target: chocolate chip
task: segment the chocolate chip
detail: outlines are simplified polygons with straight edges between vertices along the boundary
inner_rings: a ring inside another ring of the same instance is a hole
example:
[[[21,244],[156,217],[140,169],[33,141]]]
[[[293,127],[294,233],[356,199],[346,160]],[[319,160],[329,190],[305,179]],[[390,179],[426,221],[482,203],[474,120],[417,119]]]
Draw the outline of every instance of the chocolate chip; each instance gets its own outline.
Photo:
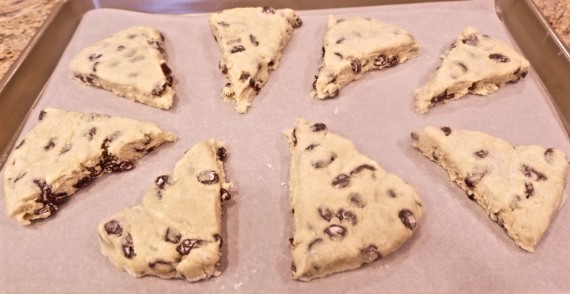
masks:
[[[218,174],[214,171],[210,171],[203,171],[198,174],[197,178],[200,183],[207,185],[218,183],[219,179],[219,178]]]
[[[325,208],[319,207],[318,210],[319,215],[325,220],[328,222],[330,222],[334,215],[332,210],[328,208]]]
[[[95,72],[97,71],[97,67],[99,64],[99,62],[94,62],[93,66],[92,67],[92,71]]]
[[[164,239],[166,242],[170,242],[176,244],[179,242],[180,242],[181,236],[180,232],[176,229],[168,227],[165,233]]]
[[[288,239],[289,243],[291,248],[294,248],[295,247],[294,242],[294,238],[292,237]]]
[[[104,228],[107,234],[110,235],[116,235],[119,237],[122,235],[123,231],[123,229],[119,222],[116,220],[111,220],[106,223],[105,222]]]
[[[351,205],[356,207],[359,208],[364,208],[366,205],[364,201],[362,199],[361,195],[355,192],[351,192],[348,198]]]
[[[125,49],[126,47],[122,45],[118,45],[120,46],[117,46],[116,50],[119,51],[121,51]]]
[[[321,144],[311,144],[305,148],[306,151],[310,151],[314,149],[315,148]]]
[[[398,64],[399,60],[398,56],[387,57],[386,55],[381,54],[374,60],[373,65],[378,69],[387,68],[392,67]]]
[[[350,172],[350,176],[355,176],[357,175],[364,170],[368,170],[373,172],[377,169],[375,167],[368,164],[362,164],[354,169]]]
[[[60,151],[59,155],[62,155],[70,151],[72,147],[72,144],[70,143],[68,143],[64,145]]]
[[[215,240],[215,241],[219,242],[218,248],[221,249],[223,245],[223,239],[220,234],[214,234],[213,236]]]
[[[266,14],[275,14],[275,10],[271,7],[267,6],[265,6],[262,8],[262,12]]]
[[[161,67],[162,71],[166,78],[167,82],[167,84],[171,86],[173,82],[172,73],[171,69],[169,67],[166,63],[161,63]]]
[[[466,65],[464,63],[458,62],[457,64],[460,68],[461,67],[462,70],[465,74],[468,70],[468,69]]]
[[[537,178],[534,180],[539,181],[543,181],[547,180],[547,177],[543,174],[539,172],[533,168],[527,165],[524,165],[523,163],[521,170],[522,173],[527,177],[532,178],[534,174],[534,176]]]
[[[217,159],[221,161],[225,161],[227,157],[227,149],[224,147],[219,147],[218,149],[217,147],[216,153]]]
[[[468,45],[472,46],[476,46],[478,44],[479,40],[476,34],[470,34],[472,35],[468,35],[464,40],[463,38],[462,43]]]
[[[223,21],[221,21],[217,23],[219,25],[223,27],[229,27],[230,25],[230,24]]]
[[[476,89],[477,85],[477,83],[471,83],[473,84],[469,87],[468,88],[469,91],[472,91]]]
[[[330,239],[334,241],[338,241],[342,239],[346,234],[346,229],[342,226],[334,224],[327,227],[324,231],[324,233],[327,234]]]
[[[249,78],[250,78],[251,75],[250,74],[246,72],[242,72],[239,79],[240,81],[244,82]]]
[[[303,25],[301,24],[303,23],[301,19],[298,16],[294,21],[292,25],[293,28],[297,28]]]
[[[336,177],[333,180],[331,184],[334,188],[341,189],[348,187],[350,184],[350,176],[349,176],[345,174],[341,174]]]
[[[162,175],[158,177],[157,177],[155,181],[155,183],[159,190],[160,189],[164,189],[164,186],[168,183],[169,177],[168,175]]]
[[[130,34],[126,37],[129,39],[133,39],[137,37],[137,35],[135,34]]]
[[[508,57],[498,53],[494,53],[492,54],[488,55],[489,59],[496,61],[496,62],[505,63],[509,62],[511,60]]]
[[[335,55],[342,59],[343,59],[343,55],[342,54],[338,52],[334,52]]]
[[[269,67],[272,67],[274,64],[274,60],[270,60],[268,64]]]
[[[419,139],[419,135],[415,132],[411,132],[410,134],[411,138],[413,141],[417,141]]]
[[[333,98],[339,95],[339,90],[338,88],[336,89],[331,93],[330,92],[330,96],[329,97]]]
[[[125,257],[129,259],[135,256],[136,256],[134,249],[134,246],[132,238],[129,232],[122,240],[122,249]]]
[[[98,53],[100,54],[93,53],[95,54],[91,54],[88,58],[91,62],[92,61],[99,59],[101,56],[102,58],[102,54]]]
[[[356,216],[353,212],[341,208],[337,211],[336,216],[341,222],[345,221],[345,220],[350,222],[352,225],[356,225],[358,221]]]
[[[13,181],[14,184],[18,182],[20,180],[25,176],[26,176],[26,174],[28,173],[24,172],[22,173],[16,177]]]
[[[44,118],[46,114],[45,110],[41,110],[39,114],[39,116],[38,120],[40,120],[40,121],[44,119],[42,118]]]
[[[489,153],[487,150],[480,150],[476,152],[473,154],[482,159],[483,159],[487,157]]]
[[[158,85],[155,87],[153,89],[151,93],[154,96],[160,96],[165,92],[166,88],[166,83],[164,84]]]
[[[345,21],[345,19],[337,19],[336,24],[338,24]]]
[[[452,132],[450,128],[448,127],[441,127],[441,131],[446,135],[444,136],[449,136],[451,133]]]
[[[220,61],[218,67],[219,65],[219,68],[222,73],[223,74],[227,74],[228,70],[227,66],[223,63],[221,62],[223,61]]]
[[[452,93],[448,94],[446,89],[443,93],[437,96],[433,97],[430,101],[433,105],[434,104],[440,103],[446,100],[452,99],[455,97],[455,93]]]
[[[533,184],[529,182],[525,182],[525,195],[527,199],[533,195],[534,193],[534,189]]]
[[[317,238],[315,239],[309,243],[307,247],[307,251],[311,251],[312,248],[317,244],[324,241],[323,240],[322,238]]]
[[[339,38],[336,42],[336,44],[340,44],[344,41],[346,40],[344,39],[346,38],[343,37]]]
[[[199,248],[202,242],[201,240],[193,239],[184,239],[176,248],[177,252],[182,255],[188,255],[192,249],[197,248]]]
[[[53,138],[50,138],[48,142],[44,147],[44,150],[47,151],[53,148],[54,146],[55,148],[55,142],[54,144]]]
[[[325,53],[325,49],[323,45],[322,50],[322,57],[324,57]]]
[[[327,130],[327,126],[323,123],[316,123],[311,126],[311,130],[314,132],[318,132]]]
[[[235,47],[234,45],[230,51],[232,54],[235,53],[242,52],[246,50],[244,46],[240,45],[236,45]]]
[[[396,198],[397,196],[396,192],[392,189],[389,189],[387,192],[388,196],[392,198]]]
[[[335,153],[331,153],[329,157],[328,158],[324,160],[320,160],[315,162],[311,162],[311,164],[315,169],[319,169],[324,168],[328,166],[333,162],[336,160],[337,156]]]
[[[548,163],[551,163],[553,154],[554,153],[554,149],[553,148],[550,148],[546,149],[544,153],[545,159]]]
[[[360,250],[365,263],[369,263],[382,258],[382,256],[378,250],[377,246],[374,245],[370,245]]]
[[[352,60],[351,61],[351,65],[352,71],[354,74],[358,74],[361,70],[361,63],[359,59],[354,59]]]
[[[231,198],[231,194],[225,189],[221,189],[220,192],[220,197],[222,202],[229,201]]]
[[[296,146],[297,145],[296,130],[297,129],[293,129],[292,134],[292,138],[293,146]]]
[[[475,187],[482,179],[486,174],[487,172],[482,172],[477,173],[474,173],[470,175],[465,178],[464,182],[468,188],[472,189],[476,188]]]
[[[250,39],[251,43],[255,46],[258,46],[259,44],[259,43],[255,36],[254,36],[250,34]]]
[[[20,149],[18,148],[22,147],[25,142],[25,139],[21,140],[23,141],[20,141],[19,145],[18,143],[17,146],[16,145],[15,149]]]
[[[54,205],[50,203],[44,203],[43,202],[44,206],[38,209],[34,210],[34,214],[37,215],[49,214],[50,215],[54,213],[58,210],[57,206]]]
[[[413,214],[410,210],[406,209],[402,209],[399,213],[398,215],[401,221],[407,229],[414,230],[416,226],[417,225],[416,220]]]

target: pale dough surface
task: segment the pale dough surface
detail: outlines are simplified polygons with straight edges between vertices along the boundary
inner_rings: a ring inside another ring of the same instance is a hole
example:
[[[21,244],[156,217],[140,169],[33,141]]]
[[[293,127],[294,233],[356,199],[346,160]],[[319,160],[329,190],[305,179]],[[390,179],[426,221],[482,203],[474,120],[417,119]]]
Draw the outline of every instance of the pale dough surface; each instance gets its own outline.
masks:
[[[233,102],[238,113],[246,113],[254,98],[267,82],[269,78],[269,70],[275,70],[279,65],[283,51],[295,28],[301,26],[302,22],[294,10],[288,9],[274,9],[270,7],[249,7],[245,8],[237,8],[225,10],[212,14],[209,19],[210,28],[223,54],[219,67],[222,73],[229,81],[223,89],[221,95],[224,100]]]
[[[527,251],[532,252],[546,230],[555,214],[561,207],[569,166],[566,155],[561,150],[534,145],[521,145],[513,147],[506,141],[481,132],[452,129],[448,127],[441,128],[430,126],[423,130],[412,134],[414,146],[422,152],[425,156],[441,165],[449,173],[450,179],[466,191],[469,197],[483,208],[492,220],[502,226],[519,247]]]
[[[306,281],[338,272],[357,268],[389,254],[402,245],[416,230],[423,212],[422,204],[414,187],[395,175],[385,171],[374,161],[359,153],[350,141],[332,133],[321,123],[310,123],[299,118],[294,129],[285,132],[289,139],[291,157],[290,176],[290,194],[294,220],[295,235],[291,240],[293,259],[292,272],[293,278]]]
[[[162,130],[156,125],[151,123],[93,113],[82,113],[51,108],[41,111],[37,124],[16,146],[6,163],[4,177],[4,193],[8,215],[26,226],[32,220],[49,217],[59,209],[59,205],[63,203],[79,189],[106,173],[130,170],[134,168],[136,160],[164,143],[176,140],[175,136]]]
[[[176,165],[171,175],[163,175],[156,178],[152,187],[144,196],[142,204],[124,209],[100,223],[98,228],[101,244],[101,251],[116,266],[137,277],[148,275],[156,276],[167,279],[174,278],[181,278],[192,282],[220,275],[220,264],[222,240],[221,233],[221,199],[228,197],[231,183],[226,183],[223,164],[226,154],[226,150],[223,144],[214,140],[199,142],[186,152]]]
[[[337,96],[341,88],[347,84],[362,77],[367,71],[392,67],[418,55],[419,46],[414,37],[404,30],[394,25],[374,19],[360,17],[340,18],[329,14],[328,21],[328,27],[324,37],[322,50],[323,56],[323,61],[320,67],[319,72],[313,85],[311,96],[323,99]]]
[[[172,108],[174,92],[172,85],[173,80],[171,70],[166,64],[166,53],[164,49],[164,36],[156,29],[149,27],[130,27],[105,38],[82,50],[70,61],[69,68],[74,78],[88,85],[103,88],[120,96],[148,105],[164,109]]]
[[[496,92],[499,88],[507,83],[517,82],[527,75],[530,64],[524,57],[504,42],[479,32],[475,28],[468,27],[463,31],[443,58],[440,66],[432,75],[426,85],[415,90],[415,108],[418,113],[426,113],[428,109],[438,104],[445,103],[451,100],[455,100],[469,93],[480,95],[486,95]]]

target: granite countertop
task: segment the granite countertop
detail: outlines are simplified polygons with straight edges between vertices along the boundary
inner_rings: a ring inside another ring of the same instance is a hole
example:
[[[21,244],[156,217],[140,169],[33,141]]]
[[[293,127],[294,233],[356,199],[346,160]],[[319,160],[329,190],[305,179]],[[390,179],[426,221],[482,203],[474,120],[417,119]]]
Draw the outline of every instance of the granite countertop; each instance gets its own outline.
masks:
[[[61,0],[3,0],[4,3],[0,4],[0,26],[3,30],[0,33],[0,79],[4,75],[48,16],[54,6]],[[533,0],[551,25],[566,44],[570,48],[570,0]]]

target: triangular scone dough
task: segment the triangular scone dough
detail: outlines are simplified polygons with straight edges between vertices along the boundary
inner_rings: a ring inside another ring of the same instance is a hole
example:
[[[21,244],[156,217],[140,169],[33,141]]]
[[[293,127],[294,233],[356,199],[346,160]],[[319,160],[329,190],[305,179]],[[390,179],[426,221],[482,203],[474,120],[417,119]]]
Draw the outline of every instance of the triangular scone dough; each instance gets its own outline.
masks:
[[[209,20],[211,29],[223,54],[219,67],[223,75],[230,80],[223,89],[221,96],[227,101],[234,101],[237,112],[245,113],[257,94],[267,82],[269,77],[269,70],[275,70],[278,66],[284,49],[294,29],[302,24],[301,20],[293,9],[275,9],[268,7],[258,7],[256,8],[238,8],[226,10],[212,14]]]
[[[69,68],[73,76],[85,84],[105,89],[123,97],[145,104],[159,108],[167,109],[172,108],[174,92],[172,85],[173,80],[170,69],[166,63],[166,55],[163,48],[164,37],[158,30],[148,27],[131,27],[103,39],[84,49],[71,60]]]
[[[197,144],[187,151],[176,165],[172,174],[157,177],[153,186],[144,196],[142,205],[131,207],[116,213],[98,226],[102,252],[117,267],[136,277],[151,275],[167,279],[174,278],[182,278],[192,282],[220,275],[220,264],[222,240],[221,233],[221,201],[229,199],[230,184],[225,182],[225,176],[222,162],[226,156],[226,150],[222,143],[210,139]]]
[[[366,72],[394,66],[418,55],[419,46],[414,37],[404,30],[394,25],[374,19],[355,17],[343,19],[330,15],[328,19],[328,28],[325,34],[323,44],[323,62],[316,77],[311,95],[320,99],[337,96],[340,89],[349,83],[362,77]]]
[[[423,209],[415,189],[400,178],[383,170],[376,162],[359,153],[350,141],[329,132],[326,125],[322,123],[310,123],[299,118],[294,129],[285,132],[289,139],[291,157],[290,176],[290,194],[294,217],[294,237],[290,240],[293,254],[292,274],[293,278],[306,281],[333,273],[357,268],[389,254],[405,242],[413,233],[423,213]]]
[[[88,114],[49,108],[41,111],[38,123],[14,149],[5,166],[4,175],[4,193],[8,215],[25,225],[36,219],[47,218],[58,210],[59,205],[68,200],[75,192],[103,174],[128,170],[134,168],[136,160],[165,142],[171,142],[177,138],[173,135],[163,131],[157,126],[151,123],[93,113]]]
[[[563,152],[556,149],[532,145],[520,145],[513,148],[510,144],[503,140],[481,132],[460,130],[453,130],[448,127],[441,128],[430,126],[419,132],[412,133],[413,143],[425,156],[441,165],[449,174],[451,180],[456,182],[468,194],[469,198],[478,203],[492,219],[501,225],[518,246],[530,252],[534,252],[534,247],[548,227],[554,214],[560,209],[569,166],[566,156]]]
[[[439,68],[434,72],[426,85],[415,90],[416,108],[417,113],[424,113],[437,104],[446,103],[451,100],[455,100],[468,93],[472,93],[480,95],[487,95],[495,92],[506,83],[516,83],[527,75],[529,67],[529,63],[525,58],[504,42],[500,40],[481,33],[469,26],[460,35],[453,45],[450,51],[445,55]]]

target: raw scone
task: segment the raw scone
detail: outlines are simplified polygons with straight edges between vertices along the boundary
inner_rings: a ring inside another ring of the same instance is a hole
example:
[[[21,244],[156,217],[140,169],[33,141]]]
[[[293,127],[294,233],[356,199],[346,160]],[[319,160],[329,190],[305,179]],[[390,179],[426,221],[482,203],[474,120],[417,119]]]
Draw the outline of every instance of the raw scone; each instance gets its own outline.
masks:
[[[223,168],[223,161],[226,157],[226,150],[222,143],[210,139],[197,144],[187,151],[176,165],[172,174],[157,177],[152,187],[144,196],[142,205],[133,206],[116,213],[98,226],[102,252],[117,267],[136,277],[148,275],[157,276],[165,279],[182,278],[192,282],[220,275],[220,264],[222,240],[221,233],[221,201],[229,199],[230,184],[225,182],[225,176]]]
[[[329,15],[328,22],[328,28],[325,34],[322,49],[323,61],[313,86],[312,96],[321,99],[338,96],[340,89],[349,83],[360,78],[368,71],[392,67],[418,55],[419,46],[414,37],[404,30],[394,25],[370,18],[354,17],[344,19]]]
[[[148,105],[164,109],[172,108],[174,92],[172,85],[173,80],[171,70],[166,63],[166,54],[164,48],[164,37],[158,30],[148,27],[131,27],[105,38],[82,50],[71,60],[69,68],[74,78],[88,85],[105,89],[123,97]]]
[[[519,247],[532,253],[535,247],[548,227],[555,213],[560,209],[569,166],[566,156],[561,150],[533,145],[520,145],[513,148],[510,144],[503,140],[481,132],[460,130],[453,130],[447,126],[441,128],[430,126],[419,132],[412,133],[413,145],[421,151],[425,156],[441,165],[449,174],[451,180],[456,182],[467,194],[470,198],[481,206],[492,219],[502,226]]]
[[[162,131],[156,124],[92,113],[87,114],[51,108],[40,111],[39,122],[16,146],[6,163],[4,173],[4,193],[8,215],[24,225],[30,224],[31,220],[46,218],[55,213],[64,202],[78,190],[104,174],[134,169],[136,160],[166,142],[173,142],[176,138],[173,134]]]
[[[415,108],[418,113],[426,113],[428,109],[436,105],[460,98],[468,93],[487,95],[495,92],[504,84],[517,82],[527,75],[529,67],[529,63],[525,58],[504,42],[500,40],[481,33],[469,26],[461,34],[444,57],[440,66],[432,75],[427,84],[414,92],[416,103]]]
[[[236,110],[240,113],[246,113],[254,98],[267,82],[269,77],[269,70],[274,70],[278,67],[284,49],[294,29],[302,25],[301,20],[292,9],[274,9],[270,7],[257,7],[255,8],[238,8],[220,11],[211,15],[209,21],[212,32],[223,54],[219,67],[222,73],[229,81],[223,89],[221,95],[225,100],[234,102]]]
[[[329,132],[326,125],[322,123],[311,123],[299,118],[294,129],[286,131],[289,140],[291,157],[290,176],[290,193],[294,217],[294,237],[290,239],[293,257],[292,278],[306,281],[337,272],[354,269],[388,255],[411,237],[418,224],[423,213],[423,209],[415,189],[400,178],[383,170],[376,162],[359,153],[350,141]]]

